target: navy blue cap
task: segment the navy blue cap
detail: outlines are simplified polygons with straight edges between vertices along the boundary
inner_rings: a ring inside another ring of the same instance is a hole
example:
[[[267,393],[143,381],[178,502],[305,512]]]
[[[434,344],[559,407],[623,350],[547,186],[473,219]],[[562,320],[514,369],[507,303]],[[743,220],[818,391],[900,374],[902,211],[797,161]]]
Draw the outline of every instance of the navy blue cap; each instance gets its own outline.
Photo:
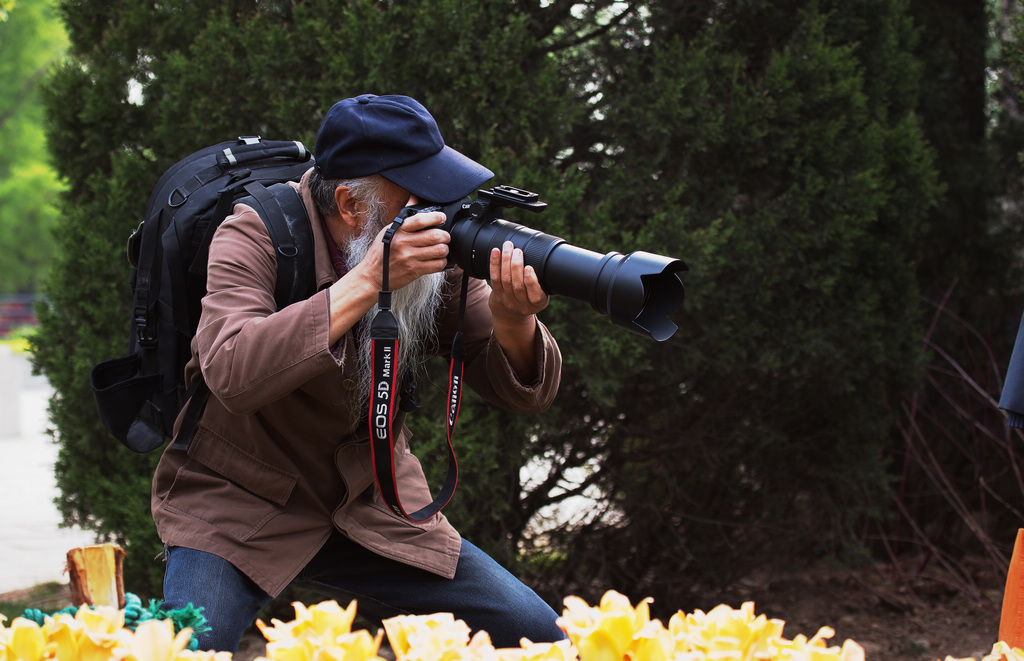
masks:
[[[418,197],[421,201],[448,202],[462,199],[495,175],[490,170],[446,145],[434,119],[420,103],[410,97],[397,95],[367,95],[340,100],[328,112],[320,127],[314,148],[315,165],[323,177],[330,179],[353,178],[379,174]]]

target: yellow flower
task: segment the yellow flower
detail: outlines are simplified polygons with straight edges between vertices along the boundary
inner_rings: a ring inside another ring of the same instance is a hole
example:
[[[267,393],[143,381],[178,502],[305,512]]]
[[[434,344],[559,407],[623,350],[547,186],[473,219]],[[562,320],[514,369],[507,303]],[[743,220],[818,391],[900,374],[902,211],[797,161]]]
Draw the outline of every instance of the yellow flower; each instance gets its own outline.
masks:
[[[118,650],[126,661],[172,661],[176,659],[183,658],[182,653],[190,641],[192,631],[186,627],[175,636],[173,623],[169,620],[150,620],[140,623],[133,635],[126,642],[125,648]]]
[[[66,661],[77,659],[79,640],[82,634],[83,625],[70,614],[63,613],[46,620],[44,627],[48,639],[56,648],[56,658],[60,661]]]
[[[383,631],[373,637],[366,631],[351,632],[351,627],[356,611],[356,602],[352,601],[346,609],[342,610],[336,601],[326,601],[308,608],[299,602],[293,603],[297,618],[287,623],[272,619],[273,626],[269,627],[261,621],[257,621],[257,625],[267,640],[267,658],[276,661],[370,661],[380,659],[377,655],[383,638]]]
[[[273,627],[268,627],[261,621],[257,621],[257,626],[269,642],[290,638],[295,639],[313,637],[320,639],[332,639],[339,635],[350,633],[356,612],[356,602],[352,601],[344,611],[336,601],[330,600],[308,607],[300,602],[293,603],[296,615],[295,619],[287,623],[272,619]]]
[[[825,641],[836,633],[829,627],[822,627],[812,639],[808,640],[803,635],[799,635],[791,641],[779,638],[778,645],[779,651],[775,658],[784,659],[798,659],[802,661],[829,661],[833,660],[848,661],[864,661],[865,657],[863,647],[851,640],[845,641],[842,647],[835,646],[829,647]]]
[[[384,634],[383,630],[379,630],[375,636],[371,636],[367,631],[362,630],[336,637],[335,646],[326,651],[326,659],[345,661],[381,661],[378,655]]]
[[[593,608],[577,597],[566,598],[564,615],[557,621],[578,649],[580,661],[743,661],[774,659],[778,661],[824,661],[834,659],[845,661],[864,661],[863,649],[853,641],[846,641],[842,647],[828,647],[825,641],[835,633],[825,626],[810,641],[802,635],[791,641],[782,638],[784,621],[755,615],[753,602],[744,603],[738,610],[722,604],[707,613],[697,610],[690,614],[679,612],[671,618],[667,630],[658,619],[650,619],[648,598],[634,609],[623,595],[612,591],[605,594],[599,607]],[[519,657],[509,661],[524,661]]]
[[[737,610],[723,604],[706,613],[698,610],[690,614],[677,613],[670,619],[669,630],[674,641],[676,656],[675,661],[694,658],[737,659],[764,659],[814,661],[837,659],[844,661],[864,661],[864,650],[854,641],[846,641],[842,647],[828,647],[825,641],[834,635],[834,630],[823,626],[811,640],[800,634],[792,641],[782,637],[784,621],[754,615],[754,603],[746,602]]]
[[[653,620],[645,624],[635,635],[632,643],[625,655],[627,659],[638,661],[666,661],[671,657],[673,649],[673,643],[671,635],[664,627],[659,620]]]
[[[486,632],[481,631],[470,638],[471,629],[463,620],[455,620],[451,613],[439,613],[430,615],[406,615],[385,619],[383,623],[390,645],[396,656],[397,661],[456,661],[472,659],[497,661],[497,654]]]
[[[5,659],[11,661],[35,661],[52,657],[52,650],[47,644],[43,630],[36,623],[24,618],[18,617],[12,621],[10,628],[0,630],[0,659]]]
[[[608,591],[603,596],[598,607],[591,607],[582,599],[572,596],[565,598],[563,616],[557,619],[558,624],[576,647],[581,661],[619,661],[623,659],[651,661],[664,661],[671,654],[671,640],[660,621],[650,619],[649,609],[650,598],[644,599],[634,608],[627,597],[615,591]]]
[[[378,653],[383,636],[383,631],[373,638],[365,629],[354,632],[341,634],[331,639],[321,639],[314,637],[295,639],[283,639],[267,644],[267,657],[262,658],[277,661],[366,661],[379,660]]]
[[[130,631],[124,629],[124,612],[109,606],[99,606],[92,608],[79,608],[74,619],[82,627],[75,637],[76,647],[74,658],[78,661],[106,661],[112,657],[114,649],[123,645],[131,635]]]
[[[449,613],[389,618],[375,637],[364,631],[351,631],[356,605],[353,601],[344,611],[334,600],[308,607],[295,602],[296,618],[290,622],[272,621],[272,626],[257,622],[267,641],[267,655],[258,661],[383,661],[378,655],[385,631],[398,661],[864,661],[864,650],[851,639],[831,648],[827,642],[836,632],[824,626],[810,639],[800,634],[790,641],[782,637],[784,622],[755,614],[752,601],[736,609],[723,604],[707,612],[675,613],[666,627],[650,617],[649,598],[633,607],[626,596],[609,590],[595,608],[576,597],[566,597],[564,613],[557,621],[569,640],[536,644],[523,638],[520,648],[495,650],[487,632],[472,634],[468,624]],[[231,654],[223,652],[193,652],[186,649],[192,631],[185,630],[175,635],[171,621],[144,621],[134,633],[124,628],[124,613],[113,608],[79,609],[76,615],[61,614],[46,618],[43,626],[19,617],[8,626],[0,615],[0,661],[231,661]],[[999,642],[983,661],[1024,661],[1024,652]]]
[[[498,657],[501,661],[577,661],[578,657],[576,649],[569,640],[563,640],[552,643],[534,643],[525,638],[521,640],[520,648],[503,648],[496,650]]]
[[[1024,651],[1019,648],[1011,648],[1005,641],[1000,641],[995,643],[990,654],[984,657],[982,661],[1024,661]],[[965,660],[957,660],[947,656],[945,661],[967,661]]]
[[[722,658],[751,658],[756,655],[765,656],[770,655],[775,640],[781,639],[784,621],[754,615],[754,602],[746,602],[737,610],[724,604],[718,605],[707,613],[697,610],[690,614],[677,613],[669,620],[669,630],[675,652],[697,652]]]

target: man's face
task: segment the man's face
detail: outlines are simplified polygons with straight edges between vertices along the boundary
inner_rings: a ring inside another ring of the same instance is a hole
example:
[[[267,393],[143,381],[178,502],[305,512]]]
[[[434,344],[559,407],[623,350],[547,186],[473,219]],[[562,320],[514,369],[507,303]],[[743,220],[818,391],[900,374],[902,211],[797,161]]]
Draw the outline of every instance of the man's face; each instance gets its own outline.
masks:
[[[387,219],[392,220],[398,216],[399,212],[404,208],[418,202],[417,198],[401,187],[395,184],[390,184],[387,188],[386,198],[387,210]]]
[[[444,273],[433,273],[421,277],[393,292],[392,308],[399,325],[400,342],[396,362],[410,379],[414,363],[432,347],[437,310],[442,301],[442,292],[445,279]],[[418,199],[397,185],[392,184],[387,187],[382,205],[371,207],[376,211],[365,214],[361,233],[342,248],[347,263],[353,265],[358,264],[377,240],[380,230],[389,225],[405,206],[418,203]],[[354,393],[357,409],[363,410],[369,401],[373,377],[371,369],[371,343],[369,333],[363,333],[359,338],[359,376],[356,381],[358,385]],[[376,305],[365,314],[363,328],[369,329],[378,310]]]
[[[341,247],[346,263],[351,267],[361,262],[376,240],[379,233],[393,221],[401,210],[417,198],[399,186],[382,179],[385,185],[374,195],[380,195],[371,201],[356,201],[360,224],[356,233]]]

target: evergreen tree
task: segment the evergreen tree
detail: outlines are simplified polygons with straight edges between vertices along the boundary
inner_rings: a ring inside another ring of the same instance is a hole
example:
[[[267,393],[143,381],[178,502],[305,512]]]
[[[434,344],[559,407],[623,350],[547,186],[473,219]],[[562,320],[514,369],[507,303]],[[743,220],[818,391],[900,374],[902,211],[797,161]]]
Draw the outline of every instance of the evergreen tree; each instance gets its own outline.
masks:
[[[498,180],[540,192],[550,208],[540,216],[508,216],[599,252],[645,250],[686,260],[687,298],[675,338],[660,345],[620,329],[579,301],[557,298],[542,316],[559,339],[564,359],[563,390],[552,411],[542,416],[511,415],[467,402],[456,439],[462,470],[457,498],[446,512],[461,531],[510,565],[522,554],[544,578],[548,598],[611,588],[657,597],[761,564],[772,550],[785,558],[844,546],[857,519],[877,515],[885,505],[883,448],[890,430],[886,398],[916,379],[921,331],[914,255],[940,187],[917,115],[919,75],[912,24],[901,0],[645,3],[428,0],[417,4],[374,0],[228,3],[63,0],[73,58],[50,83],[51,142],[69,187],[64,199],[59,263],[49,283],[36,360],[58,390],[51,412],[62,445],[59,469],[64,517],[118,539],[133,552],[126,579],[133,589],[158,591],[159,564],[148,561],[159,549],[148,517],[148,485],[154,456],[133,457],[100,430],[86,379],[92,363],[125,352],[130,298],[122,245],[143,212],[148,192],[164,168],[198,147],[242,133],[311,141],[324,111],[337,99],[364,92],[410,94],[432,109],[449,143],[495,170]],[[430,462],[442,440],[443,377],[421,379],[423,408],[413,416],[416,449]],[[544,526],[550,506],[590,498],[572,525]]]
[[[601,86],[592,99],[594,124],[576,130],[571,159],[591,174],[580,231],[608,249],[626,245],[652,246],[688,260],[687,297],[679,334],[664,346],[612,335],[590,318],[560,316],[557,334],[594,349],[569,356],[555,424],[541,429],[538,454],[555,457],[555,477],[575,477],[579,492],[597,486],[606,511],[581,529],[549,530],[541,539],[568,549],[555,592],[583,592],[613,586],[675,605],[682,590],[720,584],[769,560],[840,550],[855,541],[854,524],[886,508],[884,449],[891,419],[885,414],[888,394],[916,382],[920,334],[915,266],[908,261],[939,191],[930,153],[915,115],[917,70],[912,54],[914,34],[902,3],[882,1],[850,3],[710,3],[706,6],[653,2],[606,33],[595,48]]]
[[[941,562],[953,581],[965,580],[963,565],[946,562],[948,558],[988,556],[995,581],[1005,580],[1006,550],[1012,546],[1024,494],[1012,468],[1017,462],[1013,431],[1006,426],[1005,414],[996,408],[1021,315],[1021,176],[1022,126],[1018,110],[1020,95],[1020,18],[991,17],[990,10],[1017,12],[1009,6],[977,2],[955,3],[917,2],[910,8],[925,37],[918,49],[923,68],[920,114],[926,135],[934,147],[944,195],[927,217],[927,231],[915,254],[926,319],[922,354],[925,367],[919,386],[893,399],[893,409],[899,412],[890,449],[895,481],[893,491],[900,515],[876,530],[890,541],[894,553],[913,547]]]
[[[1017,168],[999,173],[993,160],[1000,145],[988,142],[996,117],[990,117],[988,66],[993,64],[992,21],[984,0],[956,3],[934,2],[910,2],[910,12],[926,38],[916,49],[922,66],[920,115],[924,132],[937,154],[937,165],[944,191],[941,202],[928,212],[928,233],[915,256],[922,282],[928,284],[923,292],[931,301],[939,301],[950,287],[954,287],[954,298],[949,302],[967,316],[982,314],[992,303],[979,293],[1001,289],[1012,259],[1012,233],[1000,224],[996,201]],[[1020,145],[1020,140],[1004,121],[998,138]],[[958,282],[971,282],[972,286],[960,287]]]

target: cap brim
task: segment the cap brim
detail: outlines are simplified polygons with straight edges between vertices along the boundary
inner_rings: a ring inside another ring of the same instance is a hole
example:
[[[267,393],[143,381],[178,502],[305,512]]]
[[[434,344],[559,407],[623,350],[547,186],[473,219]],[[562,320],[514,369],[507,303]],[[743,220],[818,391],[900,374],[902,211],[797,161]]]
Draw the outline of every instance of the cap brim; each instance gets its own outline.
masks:
[[[490,170],[448,146],[444,146],[441,150],[433,155],[409,165],[383,170],[379,174],[408,191],[423,201],[442,203],[452,202],[467,196],[495,175]]]

